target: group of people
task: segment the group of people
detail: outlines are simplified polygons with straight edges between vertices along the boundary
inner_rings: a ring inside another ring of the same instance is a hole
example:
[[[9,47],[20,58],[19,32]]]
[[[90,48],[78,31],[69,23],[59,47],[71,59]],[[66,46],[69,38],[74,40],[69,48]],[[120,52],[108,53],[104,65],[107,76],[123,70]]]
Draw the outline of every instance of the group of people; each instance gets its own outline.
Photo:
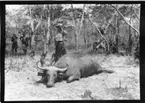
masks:
[[[22,44],[22,48],[25,55],[27,53],[27,49],[29,44],[29,37],[27,37],[24,33],[20,38]],[[18,36],[17,38],[16,34],[13,34],[11,39],[12,45],[12,52],[13,54],[17,54],[18,44]]]

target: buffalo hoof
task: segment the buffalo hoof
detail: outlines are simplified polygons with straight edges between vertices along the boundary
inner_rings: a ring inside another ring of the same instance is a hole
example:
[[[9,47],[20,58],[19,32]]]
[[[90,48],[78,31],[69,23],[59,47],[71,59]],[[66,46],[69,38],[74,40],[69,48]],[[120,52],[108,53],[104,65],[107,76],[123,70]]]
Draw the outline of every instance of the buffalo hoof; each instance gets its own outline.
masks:
[[[43,76],[44,73],[37,72],[39,73],[36,75],[40,76]]]
[[[53,85],[46,85],[47,88],[54,87],[54,83]]]
[[[37,86],[40,84],[37,82],[32,83]]]
[[[72,81],[67,80],[67,83],[70,83]]]
[[[42,83],[44,82],[40,80],[38,81],[34,82],[38,84],[40,83]]]
[[[69,83],[73,81],[74,80],[68,79],[67,78],[67,83]]]
[[[78,80],[81,78],[78,76],[71,76],[67,79],[67,83],[74,82],[72,81]]]

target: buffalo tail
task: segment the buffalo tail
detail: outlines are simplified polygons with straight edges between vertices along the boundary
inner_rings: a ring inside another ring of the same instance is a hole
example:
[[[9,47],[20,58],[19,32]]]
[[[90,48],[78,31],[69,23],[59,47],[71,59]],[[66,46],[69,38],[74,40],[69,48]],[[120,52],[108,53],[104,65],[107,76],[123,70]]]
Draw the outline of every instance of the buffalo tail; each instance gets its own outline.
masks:
[[[108,70],[104,69],[103,71],[102,69],[102,72],[107,73],[114,73],[114,71],[112,70]]]

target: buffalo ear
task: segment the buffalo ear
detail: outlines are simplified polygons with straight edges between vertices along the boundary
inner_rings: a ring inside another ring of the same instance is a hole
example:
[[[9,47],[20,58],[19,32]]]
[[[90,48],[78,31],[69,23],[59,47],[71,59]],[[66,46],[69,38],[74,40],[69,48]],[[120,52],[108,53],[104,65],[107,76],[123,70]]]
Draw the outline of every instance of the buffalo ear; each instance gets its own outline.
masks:
[[[60,76],[64,76],[64,73],[60,72],[57,72],[57,75]]]
[[[69,66],[67,62],[65,62],[66,64],[67,69]]]
[[[57,77],[60,81],[64,79],[62,78],[65,78],[65,73],[61,73],[63,72],[59,73],[61,72],[57,73]]]
[[[61,72],[57,73],[57,76],[56,81],[58,82],[62,81],[65,77],[65,74],[63,73],[59,73]]]
[[[44,70],[43,72],[46,76],[46,74],[48,70]]]

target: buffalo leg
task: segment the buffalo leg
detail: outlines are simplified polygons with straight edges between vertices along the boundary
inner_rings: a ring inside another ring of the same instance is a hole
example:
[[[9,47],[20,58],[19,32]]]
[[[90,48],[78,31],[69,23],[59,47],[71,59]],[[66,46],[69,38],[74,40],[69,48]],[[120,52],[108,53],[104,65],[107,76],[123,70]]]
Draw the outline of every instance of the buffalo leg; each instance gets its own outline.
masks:
[[[79,74],[78,76],[74,75],[70,76],[67,80],[67,83],[73,82],[73,81],[81,79],[80,78]]]

